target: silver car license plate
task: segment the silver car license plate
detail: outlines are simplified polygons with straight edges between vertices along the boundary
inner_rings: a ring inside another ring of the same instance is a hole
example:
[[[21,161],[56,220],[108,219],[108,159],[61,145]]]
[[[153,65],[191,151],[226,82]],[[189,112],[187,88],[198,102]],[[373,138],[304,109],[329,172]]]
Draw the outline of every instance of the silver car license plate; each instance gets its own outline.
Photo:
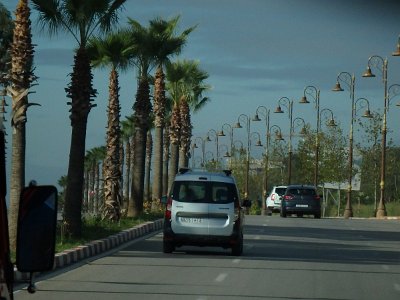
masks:
[[[202,223],[202,219],[200,218],[194,218],[180,217],[180,221],[183,223],[189,223],[198,224]]]

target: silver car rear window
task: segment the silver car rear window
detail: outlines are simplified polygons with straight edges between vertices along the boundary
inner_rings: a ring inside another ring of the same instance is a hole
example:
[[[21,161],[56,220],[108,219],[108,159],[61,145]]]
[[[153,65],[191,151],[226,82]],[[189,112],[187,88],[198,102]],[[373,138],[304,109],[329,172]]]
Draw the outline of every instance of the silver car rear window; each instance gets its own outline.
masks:
[[[204,203],[230,203],[238,199],[236,189],[234,184],[223,182],[213,182],[191,181],[175,181],[172,192],[172,198],[177,201],[181,202]]]

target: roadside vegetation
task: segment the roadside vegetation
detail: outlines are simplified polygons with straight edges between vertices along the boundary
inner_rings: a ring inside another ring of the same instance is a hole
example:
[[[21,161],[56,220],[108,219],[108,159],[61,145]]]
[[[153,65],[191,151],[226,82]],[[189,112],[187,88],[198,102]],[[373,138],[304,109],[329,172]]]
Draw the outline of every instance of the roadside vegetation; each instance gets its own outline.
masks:
[[[160,212],[144,213],[137,217],[133,218],[124,217],[119,220],[119,222],[115,222],[108,220],[103,220],[99,217],[91,216],[85,217],[82,228],[82,235],[80,238],[76,238],[65,236],[62,228],[62,224],[61,222],[57,229],[56,244],[56,253],[58,253],[68,249],[72,249],[78,246],[83,245],[95,240],[107,238],[112,235],[146,222],[154,221],[163,217],[161,210]]]

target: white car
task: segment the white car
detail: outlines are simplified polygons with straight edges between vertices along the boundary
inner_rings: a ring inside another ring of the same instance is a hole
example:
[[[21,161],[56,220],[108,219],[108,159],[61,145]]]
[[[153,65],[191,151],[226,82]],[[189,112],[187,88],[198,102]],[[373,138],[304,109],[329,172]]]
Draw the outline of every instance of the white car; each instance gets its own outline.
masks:
[[[243,236],[244,214],[243,207],[251,206],[249,199],[241,202],[235,181],[230,171],[225,171],[218,173],[199,171],[193,171],[189,169],[180,169],[172,185],[170,195],[162,198],[162,202],[166,204],[163,235],[163,253],[171,253],[178,247],[185,245],[206,246],[216,246],[226,248],[231,248],[233,255],[241,255],[243,250]]]
[[[287,186],[274,186],[271,192],[267,198],[266,201],[266,205],[268,209],[272,212],[278,212],[280,211],[281,203],[282,196],[283,196],[286,190]]]

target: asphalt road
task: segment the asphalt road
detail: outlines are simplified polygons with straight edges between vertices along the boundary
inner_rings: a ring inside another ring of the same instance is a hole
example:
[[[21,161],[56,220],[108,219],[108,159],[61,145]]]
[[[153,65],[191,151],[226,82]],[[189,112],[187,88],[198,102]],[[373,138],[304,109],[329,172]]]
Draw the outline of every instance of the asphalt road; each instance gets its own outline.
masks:
[[[400,220],[360,220],[297,218],[281,218],[277,216],[246,216],[244,256],[238,257],[231,256],[229,250],[214,248],[181,247],[173,254],[162,254],[162,233],[157,233],[123,246],[105,255],[44,276],[37,283],[37,292],[31,295],[25,290],[16,291],[14,295],[15,299],[46,299],[50,300],[75,299],[194,299],[198,300],[215,299],[329,299],[396,300],[400,299]]]

